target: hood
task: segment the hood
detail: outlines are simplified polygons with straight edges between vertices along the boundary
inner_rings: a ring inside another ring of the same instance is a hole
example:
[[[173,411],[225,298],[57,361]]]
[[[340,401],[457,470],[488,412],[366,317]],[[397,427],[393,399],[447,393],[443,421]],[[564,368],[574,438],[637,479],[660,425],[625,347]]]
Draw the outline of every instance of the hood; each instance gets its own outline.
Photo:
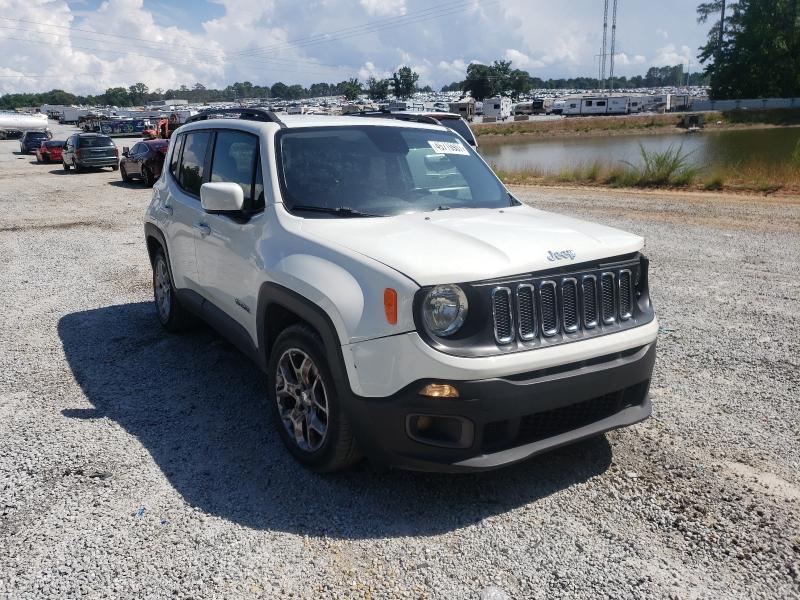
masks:
[[[387,265],[417,282],[420,286],[474,281],[538,271],[611,257],[638,251],[644,245],[641,237],[613,228],[523,206],[500,209],[455,209],[378,218],[303,219],[302,230],[317,239],[324,239],[348,248]]]

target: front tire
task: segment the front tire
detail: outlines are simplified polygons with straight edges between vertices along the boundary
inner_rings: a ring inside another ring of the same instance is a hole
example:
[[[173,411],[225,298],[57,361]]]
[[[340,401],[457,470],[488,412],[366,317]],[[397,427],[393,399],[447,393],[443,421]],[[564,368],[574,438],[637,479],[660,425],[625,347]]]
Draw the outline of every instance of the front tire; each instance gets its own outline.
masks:
[[[193,322],[193,317],[183,306],[178,299],[176,291],[172,281],[170,267],[163,249],[158,249],[153,258],[153,278],[154,302],[158,319],[164,328],[171,332],[183,331],[191,326]]]
[[[120,171],[122,180],[126,183],[130,183],[131,179],[126,170],[124,166],[120,166]]]
[[[349,422],[342,410],[333,378],[326,360],[323,342],[315,331],[304,325],[293,325],[284,330],[278,337],[271,351],[268,369],[268,401],[279,435],[289,451],[298,462],[317,472],[331,472],[349,467],[360,459]]]

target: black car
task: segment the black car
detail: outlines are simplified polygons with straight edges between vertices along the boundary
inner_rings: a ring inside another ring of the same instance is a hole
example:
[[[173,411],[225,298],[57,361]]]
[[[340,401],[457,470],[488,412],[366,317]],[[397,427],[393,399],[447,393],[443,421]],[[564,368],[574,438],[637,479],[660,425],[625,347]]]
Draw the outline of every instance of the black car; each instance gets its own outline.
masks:
[[[47,132],[41,131],[26,131],[20,139],[20,151],[23,153],[29,153],[38,149],[43,141],[48,141],[50,137]]]
[[[120,171],[123,181],[129,182],[134,178],[140,178],[146,187],[152,187],[161,174],[165,158],[169,145],[169,140],[157,139],[139,142],[129,149],[123,148],[123,157],[120,161]]]
[[[65,171],[69,171],[73,166],[77,172],[85,168],[100,167],[110,167],[114,170],[118,169],[119,152],[111,138],[105,135],[92,133],[77,133],[68,138],[62,151],[62,164]]]

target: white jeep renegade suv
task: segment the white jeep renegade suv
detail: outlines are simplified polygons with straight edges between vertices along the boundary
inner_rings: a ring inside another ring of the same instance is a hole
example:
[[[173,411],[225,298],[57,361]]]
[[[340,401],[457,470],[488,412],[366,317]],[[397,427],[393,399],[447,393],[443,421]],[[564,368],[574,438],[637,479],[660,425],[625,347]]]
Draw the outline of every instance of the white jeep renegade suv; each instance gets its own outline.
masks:
[[[345,468],[363,454],[382,466],[441,471],[484,470],[516,462],[548,449],[643,420],[651,413],[648,389],[654,362],[657,324],[648,294],[648,266],[639,236],[527,207],[516,201],[472,148],[448,128],[382,118],[278,116],[252,108],[235,118],[211,119],[204,115],[176,131],[146,216],[145,233],[152,267],[157,318],[170,332],[187,326],[196,315],[214,326],[267,373],[269,406],[281,438],[298,461],[319,471]]]

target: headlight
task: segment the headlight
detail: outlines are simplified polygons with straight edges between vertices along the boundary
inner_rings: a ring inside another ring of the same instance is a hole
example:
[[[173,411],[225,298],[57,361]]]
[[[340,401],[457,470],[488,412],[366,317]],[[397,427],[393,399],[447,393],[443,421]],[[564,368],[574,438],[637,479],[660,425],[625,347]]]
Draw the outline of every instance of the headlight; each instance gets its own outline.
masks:
[[[423,315],[426,326],[433,333],[438,336],[447,337],[457,332],[463,324],[467,315],[468,305],[466,296],[461,288],[455,285],[442,285],[432,288],[426,295],[423,304]]]

